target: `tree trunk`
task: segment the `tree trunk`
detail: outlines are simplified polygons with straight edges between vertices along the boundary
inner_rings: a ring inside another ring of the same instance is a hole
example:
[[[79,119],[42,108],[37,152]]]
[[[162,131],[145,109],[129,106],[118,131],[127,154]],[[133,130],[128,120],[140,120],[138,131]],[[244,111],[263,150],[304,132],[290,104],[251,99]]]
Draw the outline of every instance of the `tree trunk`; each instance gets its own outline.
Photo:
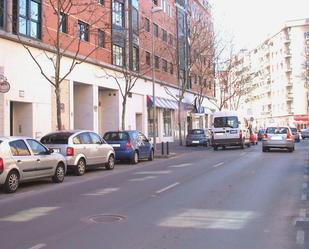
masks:
[[[56,104],[57,120],[57,126],[58,130],[62,130],[62,126],[61,113],[61,106],[60,91],[60,87],[58,84],[55,89],[56,99]]]
[[[181,117],[181,101],[178,101],[178,121],[179,137],[179,145],[183,145],[182,140],[182,132]]]
[[[121,126],[122,130],[125,130],[125,122],[126,108],[127,96],[123,96],[122,107],[122,113]]]

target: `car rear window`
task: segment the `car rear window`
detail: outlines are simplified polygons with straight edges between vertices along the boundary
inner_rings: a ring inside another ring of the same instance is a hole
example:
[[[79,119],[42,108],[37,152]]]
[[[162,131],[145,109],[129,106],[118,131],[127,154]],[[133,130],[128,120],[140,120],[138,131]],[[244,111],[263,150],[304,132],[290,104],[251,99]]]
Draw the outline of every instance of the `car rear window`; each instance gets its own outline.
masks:
[[[104,140],[109,141],[127,141],[128,139],[128,134],[125,132],[109,132],[104,135]]]
[[[271,134],[287,134],[288,132],[288,128],[284,127],[269,127],[266,129],[266,133]]]
[[[297,133],[297,129],[295,128],[290,128],[293,133]]]
[[[189,130],[188,134],[192,134],[197,135],[204,134],[204,130],[200,129],[197,129],[193,130]]]
[[[47,135],[43,137],[42,137],[40,141],[44,144],[67,144],[69,137],[74,133],[66,132],[62,132],[60,133],[55,133]]]
[[[236,116],[227,116],[223,117],[218,117],[214,118],[214,127],[217,128],[227,127],[232,128],[238,128],[239,126],[238,121],[238,117]]]

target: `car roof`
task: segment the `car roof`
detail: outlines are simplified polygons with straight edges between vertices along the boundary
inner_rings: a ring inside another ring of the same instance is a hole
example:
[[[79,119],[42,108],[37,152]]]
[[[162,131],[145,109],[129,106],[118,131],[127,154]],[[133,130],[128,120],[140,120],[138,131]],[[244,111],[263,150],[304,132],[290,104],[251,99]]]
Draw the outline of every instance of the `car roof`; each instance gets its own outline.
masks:
[[[5,140],[10,140],[25,139],[34,139],[34,138],[26,136],[0,136],[0,140],[4,141]]]
[[[87,130],[59,130],[61,131],[56,131],[48,133],[49,134],[43,135],[45,136],[53,134],[69,133],[76,134],[76,133],[87,132],[93,132],[95,131]]]

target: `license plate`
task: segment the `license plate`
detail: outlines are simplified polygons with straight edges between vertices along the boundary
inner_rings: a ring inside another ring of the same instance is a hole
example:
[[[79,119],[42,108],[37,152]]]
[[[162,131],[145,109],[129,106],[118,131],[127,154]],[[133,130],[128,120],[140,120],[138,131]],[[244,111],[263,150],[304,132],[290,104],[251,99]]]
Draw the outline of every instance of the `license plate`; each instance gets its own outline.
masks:
[[[270,139],[273,140],[278,141],[282,140],[282,137],[280,136],[274,136]]]
[[[193,144],[198,144],[200,142],[198,141],[192,141]]]
[[[230,134],[237,134],[237,130],[230,130]]]
[[[121,147],[120,146],[120,144],[112,144],[112,147],[117,148]]]
[[[215,135],[221,136],[225,134],[223,133],[215,133]]]
[[[58,148],[53,148],[53,151],[56,153],[60,153],[60,149]]]

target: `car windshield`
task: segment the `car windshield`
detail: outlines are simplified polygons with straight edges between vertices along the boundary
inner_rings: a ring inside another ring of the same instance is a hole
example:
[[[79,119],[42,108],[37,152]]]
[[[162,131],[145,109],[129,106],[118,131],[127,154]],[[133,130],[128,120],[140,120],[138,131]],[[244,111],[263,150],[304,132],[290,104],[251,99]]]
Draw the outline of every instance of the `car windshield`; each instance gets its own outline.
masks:
[[[228,116],[224,117],[218,117],[214,118],[214,127],[217,128],[225,127],[234,128],[238,128],[239,124],[238,125],[238,120],[237,116]]]
[[[49,134],[41,138],[41,143],[46,144],[67,144],[68,142],[69,137],[74,133],[71,132],[61,132],[57,133]]]
[[[104,135],[104,139],[107,141],[127,141],[128,139],[128,134],[125,132],[109,132]]]
[[[293,133],[297,133],[297,129],[295,128],[290,128],[292,132]]]
[[[266,129],[266,133],[269,134],[287,134],[288,132],[288,128],[286,127],[269,127]]]
[[[189,130],[188,134],[193,135],[193,134],[196,135],[200,135],[204,134],[204,130],[200,129],[195,129],[193,130]]]

